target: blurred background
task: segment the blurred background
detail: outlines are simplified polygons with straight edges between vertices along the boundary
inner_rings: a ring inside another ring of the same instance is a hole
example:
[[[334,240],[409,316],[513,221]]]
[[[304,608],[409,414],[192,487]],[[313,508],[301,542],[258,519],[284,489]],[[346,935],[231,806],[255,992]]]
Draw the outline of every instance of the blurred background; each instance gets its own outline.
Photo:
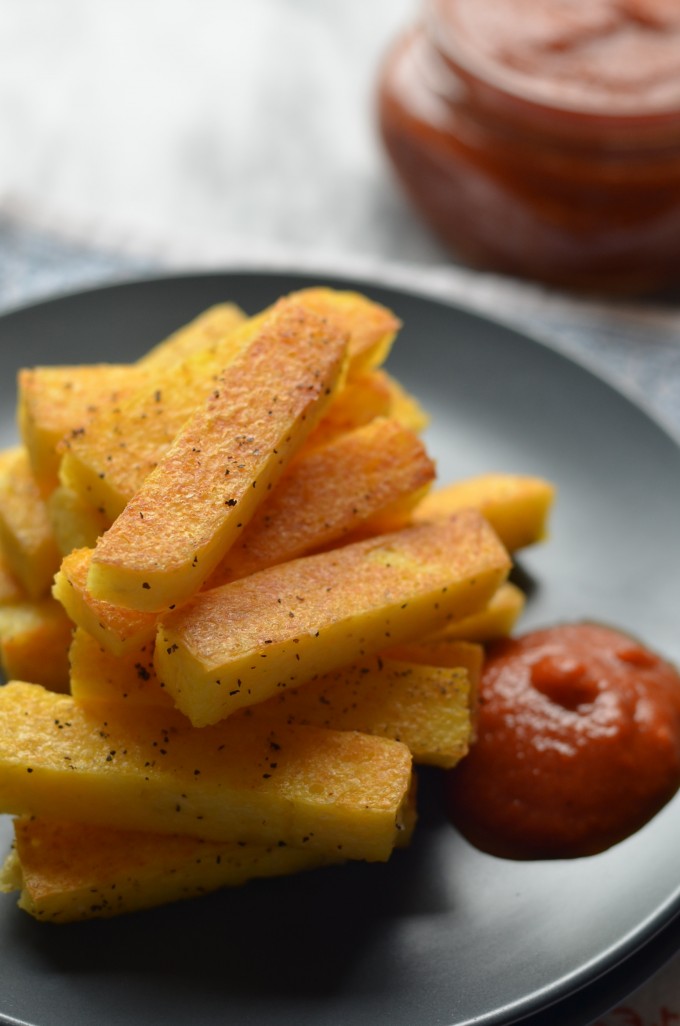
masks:
[[[121,0],[114,4],[93,4],[83,0],[1,0],[0,5],[0,244],[3,254],[0,300],[21,300],[28,290],[69,284],[72,277],[106,276],[122,266],[223,262],[311,253],[324,256],[386,257],[419,262],[441,261],[443,250],[405,205],[388,171],[375,128],[375,91],[378,65],[389,43],[417,14],[416,0],[248,0]],[[44,279],[29,281],[35,261],[44,263]],[[59,256],[55,238],[65,243]]]
[[[406,200],[378,134],[376,93],[380,68],[395,39],[421,16],[419,0],[120,0],[115,5],[73,0],[0,0],[0,311],[47,295],[172,269],[221,268],[292,268],[377,277],[390,284],[419,288],[539,334],[572,355],[584,357],[634,394],[653,401],[660,414],[680,424],[680,314],[671,300],[603,302],[467,266],[440,243]]]

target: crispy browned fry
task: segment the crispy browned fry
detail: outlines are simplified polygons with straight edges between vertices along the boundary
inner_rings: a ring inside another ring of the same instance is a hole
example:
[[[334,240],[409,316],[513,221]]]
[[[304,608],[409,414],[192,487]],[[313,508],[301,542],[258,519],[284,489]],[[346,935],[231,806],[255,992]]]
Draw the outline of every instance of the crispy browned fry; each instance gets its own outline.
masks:
[[[205,585],[214,587],[340,541],[379,513],[386,519],[394,512],[395,528],[405,524],[413,504],[434,477],[434,465],[418,437],[395,421],[381,418],[343,435],[321,448],[304,452],[293,462],[268,500],[259,507],[240,540],[230,550]],[[400,517],[393,511],[408,497]]]
[[[416,641],[404,643],[391,647],[384,653],[385,657],[397,660],[451,668],[464,668],[476,689],[479,682],[484,659],[484,648],[480,643],[463,641],[456,639]]]
[[[140,383],[143,375],[131,365],[94,364],[78,366],[39,367],[22,369],[18,377],[19,400],[18,418],[22,439],[27,449],[35,479],[43,498],[47,498],[57,485],[60,459],[58,445],[65,436],[81,426],[93,416],[99,408],[114,405]]]
[[[322,449],[300,453],[268,500],[256,512],[239,543],[232,547],[206,584],[208,588],[335,542],[362,521],[377,533],[376,512],[381,513],[380,527],[403,524],[421,490],[433,476],[433,466],[419,440],[410,432],[391,421],[380,420],[339,438]],[[155,633],[156,614],[130,609],[93,597],[86,586],[92,552],[78,548],[65,557],[55,580],[54,594],[64,605],[72,620],[98,639],[105,648],[119,655],[137,648]],[[405,495],[409,498],[400,511],[400,499]]]
[[[389,414],[405,426],[418,433],[423,432],[428,426],[431,419],[416,397],[406,390],[402,384],[392,375],[385,373],[385,381],[390,393],[390,407]]]
[[[191,354],[184,360],[155,368],[151,379],[124,398],[112,408],[101,409],[92,418],[71,426],[68,439],[63,444],[59,479],[112,521],[122,510],[163,455],[193,410],[211,391],[215,378],[256,335],[272,308],[252,317],[213,345]],[[388,311],[364,297],[328,289],[310,289],[301,291],[299,302],[335,324],[336,329],[348,333],[348,375],[353,378],[377,366],[387,353],[398,326],[398,320]]]
[[[158,619],[157,614],[136,610],[130,610],[106,601],[93,598],[87,587],[87,579],[92,557],[92,549],[75,549],[64,558],[54,580],[52,594],[63,606],[72,621],[94,637],[102,646],[115,655],[121,656],[136,650],[146,642],[153,643]]]
[[[381,368],[351,378],[327,410],[305,444],[305,450],[326,444],[341,434],[365,425],[378,417],[388,417],[416,433],[421,433],[428,424],[428,419],[417,400],[406,391],[395,378]]]
[[[224,887],[238,886],[251,879],[289,874],[342,859],[303,847],[211,841],[184,835],[159,835],[146,832],[117,830],[109,827],[49,819],[22,818],[14,822],[15,838],[14,847],[0,873],[0,892],[20,891],[18,906],[42,922],[61,923],[109,917],[203,895]]]
[[[111,523],[122,510],[171,444],[178,431],[215,386],[215,379],[255,335],[256,325],[252,318],[209,345],[191,353],[184,360],[166,362],[143,374],[141,381],[115,403],[102,403],[94,413],[73,424],[58,446],[61,461],[59,475],[61,483],[76,493]]]
[[[0,606],[0,663],[6,679],[20,679],[43,685],[52,690],[66,692],[69,686],[69,666],[68,655],[73,626],[60,604],[49,596],[40,600],[8,602]]]
[[[472,733],[471,702],[477,687],[477,670],[467,670],[464,656],[459,667],[450,668],[377,656],[334,670],[296,688],[286,689],[266,701],[234,713],[235,717],[263,717],[273,722],[324,727],[336,730],[355,730],[399,740],[408,746],[416,762],[451,768],[466,754]],[[80,704],[93,705],[97,703],[171,707],[171,697],[158,681],[148,646],[126,657],[115,657],[100,648],[90,636],[80,630],[75,634],[71,648],[71,693]]]
[[[378,370],[363,374],[346,382],[345,387],[337,394],[304,444],[305,451],[328,444],[344,434],[366,425],[378,417],[388,417],[391,412],[391,393],[385,372]]]
[[[178,606],[198,590],[237,539],[261,502],[265,499],[331,399],[345,366],[346,335],[303,308],[282,300],[264,321],[256,338],[224,372],[208,400],[193,415],[178,434],[172,446],[112,526],[97,542],[88,574],[88,587],[93,596],[135,609],[158,611]]]
[[[57,485],[46,501],[47,512],[59,551],[64,557],[76,549],[86,547],[93,548],[98,539],[110,525],[109,519],[99,511],[83,500],[81,495],[62,485]]]
[[[0,548],[0,606],[9,602],[18,602],[27,597],[25,591],[19,583],[10,569],[6,558]]]
[[[28,451],[34,475],[43,497],[47,497],[57,485],[60,456],[57,446],[65,436],[82,427],[101,409],[114,406],[160,369],[167,373],[167,368],[192,353],[212,345],[244,320],[244,315],[234,304],[221,304],[207,310],[192,322],[155,347],[135,364],[100,364],[69,366],[44,366],[21,369],[18,379],[18,419],[23,441]]]
[[[408,746],[416,763],[452,768],[467,753],[474,731],[471,709],[476,687],[464,667],[450,668],[406,662],[376,656],[330,672],[296,688],[285,689],[263,703],[241,711],[239,717],[265,717],[302,725],[310,725],[337,730],[355,730],[399,740]]]
[[[69,651],[70,669],[70,692],[81,705],[122,702],[127,705],[137,704],[173,708],[172,698],[158,681],[153,661],[153,640],[121,655],[114,655],[103,647],[89,634],[80,627],[74,632]]]
[[[32,473],[26,450],[20,446],[0,452],[0,545],[4,560],[12,573],[30,598],[41,598],[48,594],[53,576],[59,564],[60,556],[46,509]]]
[[[319,674],[432,630],[485,606],[510,569],[508,555],[485,520],[473,509],[455,516],[279,565],[199,595],[181,609],[162,618],[156,642],[156,669],[180,709],[198,726],[213,723],[243,707],[263,700],[282,688],[299,685]]]
[[[392,311],[357,292],[338,290],[322,287],[313,287],[292,293],[291,297],[324,318],[328,318],[342,325],[349,337],[348,355],[349,359],[348,375],[350,379],[379,367],[386,360],[401,323]]]
[[[541,478],[507,474],[485,474],[456,482],[432,491],[423,500],[414,512],[414,520],[419,523],[435,517],[447,516],[464,508],[475,508],[480,510],[490,522],[507,548],[511,552],[544,539],[547,531],[547,522],[555,493],[554,485]]]
[[[520,588],[508,581],[501,586],[484,609],[453,624],[446,625],[443,629],[433,632],[427,636],[424,643],[451,640],[471,641],[484,643],[511,633],[524,609],[526,598]]]
[[[70,696],[56,694],[34,685],[14,681],[0,688],[0,806],[10,814],[42,816],[166,834],[182,833],[217,840],[288,844],[339,856],[381,861],[390,857],[408,808],[411,783],[411,755],[404,744],[374,736],[258,722],[227,722],[198,732],[174,711],[117,705],[85,710]]]
[[[135,365],[147,373],[166,372],[167,368],[175,365],[198,352],[219,346],[221,342],[237,328],[243,325],[247,318],[245,313],[234,303],[219,303],[203,311],[189,323],[173,333],[142,356]]]

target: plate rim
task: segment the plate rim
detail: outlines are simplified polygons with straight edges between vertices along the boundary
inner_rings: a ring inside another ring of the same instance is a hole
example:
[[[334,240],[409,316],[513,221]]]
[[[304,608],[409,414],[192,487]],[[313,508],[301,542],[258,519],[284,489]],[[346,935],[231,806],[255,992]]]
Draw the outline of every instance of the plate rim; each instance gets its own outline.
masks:
[[[456,298],[448,299],[440,294],[433,294],[415,284],[410,286],[375,273],[357,275],[344,271],[327,271],[322,268],[317,275],[308,269],[263,266],[256,268],[233,268],[162,272],[139,276],[133,276],[78,288],[68,289],[30,300],[0,311],[0,323],[41,308],[134,287],[166,286],[176,282],[190,283],[208,279],[212,281],[235,279],[259,280],[273,278],[297,279],[302,286],[313,280],[320,284],[363,291],[373,288],[438,306],[488,324],[519,339],[547,350],[554,356],[576,367],[636,409],[680,451],[680,433],[641,396],[617,380],[594,361],[568,351],[544,335],[509,323],[499,317],[463,304]],[[534,1018],[584,994],[612,972],[625,966],[650,947],[680,921],[680,892],[677,898],[669,898],[666,904],[676,907],[668,920],[631,950],[620,951],[612,964],[611,953],[607,953],[608,963],[594,977],[572,989],[569,976],[535,993],[531,1002],[524,999],[479,1020],[491,1026],[495,1024],[526,1023],[532,1026]],[[0,1010],[0,1022],[21,1026],[23,1020],[8,1018]],[[506,1014],[511,1007],[519,1010],[521,1016],[509,1019]],[[546,1003],[546,991],[552,993],[557,988],[566,992],[556,994]],[[635,935],[649,928],[639,923]],[[596,1009],[596,1015],[605,1010],[604,1006]],[[665,961],[675,956],[672,950]],[[662,967],[665,963],[654,967],[654,972]],[[605,957],[604,952],[597,964]]]
[[[395,264],[369,265],[364,273],[356,273],[343,266],[321,265],[317,269],[300,263],[290,263],[286,261],[239,266],[161,269],[144,274],[132,274],[78,286],[60,288],[48,294],[22,300],[0,310],[0,320],[30,312],[34,308],[131,287],[155,286],[174,281],[196,281],[201,279],[282,277],[316,281],[321,284],[343,283],[345,288],[359,289],[373,287],[433,303],[486,322],[529,341],[576,365],[637,407],[680,448],[680,424],[675,425],[652,405],[643,391],[622,380],[592,357],[581,351],[575,352],[561,345],[549,332],[514,324],[492,311],[478,309],[474,304],[466,304],[457,297],[447,298],[438,287],[429,288],[422,282],[418,283],[408,280],[408,268]],[[515,279],[502,279],[511,283]],[[525,283],[517,281],[519,288]]]

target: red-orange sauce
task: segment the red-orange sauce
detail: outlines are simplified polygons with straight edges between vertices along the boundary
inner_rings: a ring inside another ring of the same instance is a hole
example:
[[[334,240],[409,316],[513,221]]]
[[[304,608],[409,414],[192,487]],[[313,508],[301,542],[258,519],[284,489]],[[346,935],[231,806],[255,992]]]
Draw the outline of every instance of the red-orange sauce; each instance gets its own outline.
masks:
[[[502,79],[515,91],[538,101],[583,112],[628,113],[638,114],[677,108],[680,101],[680,5],[674,0],[564,0],[430,0],[427,10],[445,52],[454,53],[493,79]]]
[[[652,290],[680,280],[680,4],[675,0],[425,0],[421,22],[398,40],[386,58],[379,78],[378,115],[382,139],[406,194],[443,240],[470,263],[570,287],[621,292]]]
[[[482,678],[477,741],[466,758],[447,778],[447,796],[452,820],[475,846],[502,857],[526,859],[573,857],[594,854],[631,835],[660,810],[680,786],[680,675],[670,664],[624,633],[603,625],[582,623],[555,626],[496,643],[489,652]]]

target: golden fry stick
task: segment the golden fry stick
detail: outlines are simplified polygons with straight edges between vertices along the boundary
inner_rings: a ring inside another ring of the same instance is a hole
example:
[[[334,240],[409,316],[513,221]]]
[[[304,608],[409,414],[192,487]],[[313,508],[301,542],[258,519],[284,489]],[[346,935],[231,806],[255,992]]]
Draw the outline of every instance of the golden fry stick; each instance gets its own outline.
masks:
[[[20,891],[18,906],[40,921],[58,923],[109,917],[203,895],[224,887],[238,886],[252,879],[290,874],[341,859],[328,859],[320,852],[301,847],[209,841],[182,835],[162,836],[146,832],[124,831],[95,825],[53,820],[24,818],[14,821],[15,844],[0,873],[0,892]]]
[[[382,527],[391,520],[403,524],[422,488],[431,479],[434,469],[420,441],[410,432],[391,421],[380,420],[338,438],[321,449],[299,453],[269,498],[256,512],[238,544],[232,547],[206,584],[208,588],[336,542],[360,522],[375,524],[375,513],[380,511]],[[137,648],[155,634],[156,614],[132,610],[93,597],[86,586],[92,552],[76,549],[63,559],[52,593],[63,603],[72,620],[98,639],[104,647],[118,656]],[[399,512],[399,498],[406,493],[410,499]]]
[[[299,453],[268,500],[260,506],[239,541],[232,547],[206,583],[206,587],[214,587],[339,541],[379,512],[385,514],[406,496],[415,496],[434,479],[434,465],[418,437],[395,421],[382,418],[341,436],[320,449]],[[408,519],[405,511],[398,527]]]
[[[294,686],[330,670],[432,630],[484,606],[508,573],[509,558],[489,525],[476,511],[468,510],[452,518],[407,528],[401,531],[279,565],[199,595],[182,608],[163,617],[158,631],[155,660],[157,672],[178,706],[197,727],[214,722],[244,706],[261,701],[285,687]]]
[[[544,539],[547,531],[547,520],[555,495],[555,487],[542,478],[505,474],[487,474],[458,481],[432,491],[423,500],[414,512],[414,521],[423,522],[434,517],[447,516],[467,507],[479,509],[490,522],[507,548],[511,552]]]
[[[273,722],[324,727],[335,730],[354,730],[402,741],[410,750],[415,762],[451,768],[467,752],[472,733],[471,694],[476,691],[476,682],[463,666],[455,669],[373,657],[318,677],[296,688],[286,689],[268,700],[235,713],[236,718],[265,717]],[[74,636],[70,651],[72,696],[82,705],[99,703],[172,707],[171,698],[156,677],[148,648],[124,657],[115,657],[101,649],[89,635],[79,629]]]
[[[471,682],[473,692],[477,690],[484,661],[484,647],[478,643],[448,639],[433,641],[415,641],[399,644],[385,651],[384,658],[433,666],[452,668],[464,668]]]
[[[55,694],[35,685],[13,681],[0,689],[0,807],[11,814],[44,816],[159,833],[181,833],[217,840],[289,844],[343,857],[381,861],[389,857],[401,828],[411,785],[411,757],[407,747],[397,742],[354,732],[340,732],[257,722],[227,722],[198,732],[174,711],[110,706],[85,711],[71,696]]]
[[[92,415],[73,425],[58,446],[61,458],[59,477],[62,484],[76,493],[111,523],[122,510],[167,450],[177,433],[215,386],[215,380],[256,334],[256,324],[251,318],[214,343],[198,349],[182,360],[165,362],[150,373],[144,372],[141,383],[115,403],[105,403]]]
[[[70,692],[81,705],[91,705],[95,703],[114,703],[121,702],[126,705],[143,705],[168,708],[174,708],[171,697],[158,681],[153,662],[153,641],[121,655],[114,655],[105,649],[89,634],[80,627],[74,632],[69,651],[70,671]]]
[[[0,606],[7,603],[17,602],[28,598],[25,591],[10,570],[7,560],[0,548]]]
[[[39,600],[10,602],[0,605],[0,661],[6,679],[20,679],[43,685],[52,690],[64,692],[69,688],[69,665],[68,654],[72,636],[73,626],[61,605],[49,596]]]
[[[286,689],[264,702],[241,711],[235,716],[277,719],[293,724],[317,726],[335,730],[355,730],[398,740],[407,745],[416,763],[452,768],[467,753],[473,734],[471,711],[472,684],[465,668],[447,668],[374,657],[321,676],[296,688]]]
[[[197,591],[234,542],[284,470],[289,459],[304,440],[337,387],[344,368],[347,337],[302,308],[282,301],[263,323],[259,335],[225,371],[207,402],[189,419],[171,447],[108,532],[97,542],[88,575],[88,587],[94,597],[137,609],[156,612],[180,604]]]
[[[23,441],[28,451],[34,475],[43,497],[47,497],[57,485],[60,456],[57,448],[62,439],[75,429],[80,429],[102,408],[112,407],[132,392],[161,367],[165,372],[170,365],[211,344],[243,322],[245,316],[234,304],[222,304],[211,308],[158,345],[135,364],[99,364],[74,366],[38,367],[20,370],[18,381],[18,419]]]
[[[348,381],[325,410],[319,422],[310,434],[303,447],[304,452],[329,444],[340,436],[368,424],[379,417],[390,416],[391,394],[387,381],[387,377],[383,371],[377,370],[359,376]]]
[[[21,446],[0,452],[0,544],[4,560],[12,573],[29,597],[37,599],[47,595],[55,572],[59,565],[60,556],[46,508],[33,476],[26,450]]]
[[[292,293],[289,297],[322,317],[338,323],[348,334],[349,379],[368,372],[380,366],[386,359],[401,323],[392,311],[357,292],[318,287],[313,287]]]
[[[389,414],[405,426],[410,428],[417,433],[422,432],[429,426],[430,418],[417,399],[405,389],[403,385],[395,378],[389,374],[385,372],[385,382],[390,393],[390,405]]]
[[[54,580],[52,594],[63,606],[72,621],[93,636],[102,646],[115,655],[121,656],[138,649],[147,641],[153,643],[158,619],[157,614],[128,609],[93,597],[86,586],[93,549],[75,549],[64,558]]]
[[[425,646],[429,643],[450,640],[458,640],[484,643],[511,633],[524,609],[526,599],[524,593],[511,582],[505,582],[492,597],[486,607],[478,612],[427,635],[423,642]]]
[[[57,485],[46,500],[47,512],[60,553],[66,555],[77,549],[85,547],[93,548],[97,540],[110,525],[109,519],[99,511],[84,501],[79,494],[64,486]]]
[[[271,313],[271,308],[249,319],[215,344],[190,355],[182,361],[156,367],[150,380],[112,408],[103,409],[85,423],[72,425],[69,437],[62,443],[61,482],[78,493],[95,508],[103,510],[112,522],[162,457],[177,433],[199,403],[205,399],[214,385],[214,379],[259,332],[263,322]],[[301,292],[297,301],[327,319],[348,334],[348,375],[353,378],[374,368],[387,353],[399,323],[392,313],[362,296],[328,289],[308,289]]]
[[[94,364],[79,366],[38,367],[20,370],[18,378],[18,419],[22,440],[27,449],[35,479],[43,498],[47,498],[59,483],[59,465],[61,456],[57,448],[62,439],[74,430],[81,430],[83,425],[94,416],[99,408],[113,406],[143,380],[140,371],[132,365]]]
[[[171,364],[176,364],[197,353],[220,344],[223,339],[245,323],[247,316],[235,303],[221,303],[209,307],[190,322],[153,347],[136,362],[135,366],[148,373],[154,373],[160,369],[163,373]]]

